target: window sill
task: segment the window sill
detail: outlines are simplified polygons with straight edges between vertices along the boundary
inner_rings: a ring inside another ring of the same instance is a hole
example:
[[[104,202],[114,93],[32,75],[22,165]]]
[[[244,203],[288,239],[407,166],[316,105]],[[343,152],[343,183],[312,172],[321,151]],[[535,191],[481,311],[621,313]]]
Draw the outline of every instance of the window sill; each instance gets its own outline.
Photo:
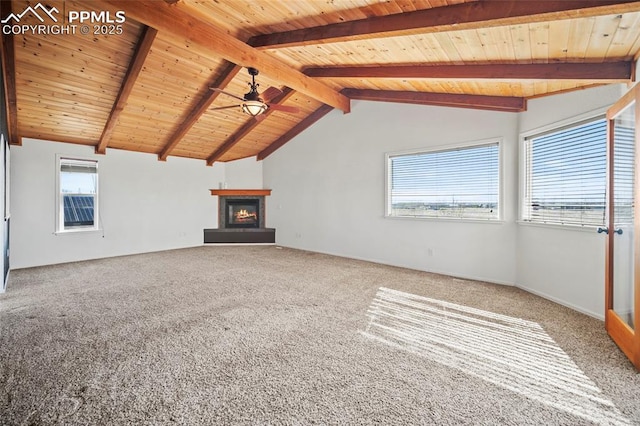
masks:
[[[458,223],[490,224],[497,225],[503,224],[506,222],[501,219],[483,219],[461,218],[432,217],[408,216],[397,216],[385,215],[384,218],[394,220],[409,220],[441,222]]]
[[[561,230],[579,232],[584,232],[597,233],[597,226],[593,226],[591,225],[587,226],[571,225],[567,225],[546,223],[532,222],[520,220],[516,222],[519,226],[534,227]]]
[[[61,235],[80,234],[101,233],[103,229],[95,228],[83,228],[81,229],[59,230],[54,232],[54,235]]]

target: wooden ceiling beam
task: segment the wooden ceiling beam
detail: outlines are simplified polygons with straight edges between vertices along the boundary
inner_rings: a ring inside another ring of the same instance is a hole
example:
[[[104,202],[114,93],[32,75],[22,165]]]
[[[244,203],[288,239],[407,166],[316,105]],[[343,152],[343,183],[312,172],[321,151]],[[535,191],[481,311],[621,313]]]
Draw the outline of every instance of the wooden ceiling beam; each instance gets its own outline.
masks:
[[[578,63],[511,64],[500,63],[455,65],[447,64],[418,65],[374,66],[359,66],[308,68],[303,72],[307,75],[313,77],[358,78],[415,79],[443,78],[448,79],[493,79],[516,80],[584,80],[610,82],[629,82],[632,77],[633,61],[618,61],[617,62],[595,63],[586,62]]]
[[[207,158],[207,165],[212,166],[214,162],[218,161],[221,157],[238,143],[271,114],[276,110],[268,109],[262,116],[264,117],[259,120],[252,118],[247,121],[243,126],[232,135],[213,153]],[[273,99],[270,103],[273,104],[281,104],[291,97],[296,92],[289,88],[285,88],[282,93]]]
[[[312,125],[331,111],[333,110],[333,107],[327,105],[323,105],[311,114],[263,150],[257,155],[257,160],[262,160],[266,158],[278,149]]]
[[[169,141],[157,157],[161,161],[165,161],[170,154],[188,132],[220,94],[220,92],[211,90],[210,87],[214,87],[223,89],[229,84],[242,68],[228,61],[220,76],[213,81],[204,90],[206,91],[201,96],[199,101],[190,109],[188,114],[180,120],[180,124],[169,139]]]
[[[89,147],[95,147],[95,138],[90,138],[70,136],[69,134],[60,135],[60,134],[45,132],[40,129],[35,129],[26,129],[21,132],[21,137],[29,139],[34,139],[45,140],[51,142],[68,143],[80,145],[85,145]]]
[[[595,83],[593,84],[589,84],[581,86],[574,87],[557,90],[533,95],[527,97],[526,99],[528,100],[540,98],[561,94],[575,92],[597,87],[605,85],[605,83]]]
[[[421,92],[359,89],[347,88],[341,92],[352,99],[425,105],[466,108],[487,110],[509,112],[521,112],[526,110],[526,99],[518,97],[476,95]]]
[[[562,1],[482,0],[383,16],[378,16],[357,20],[277,33],[254,36],[247,43],[258,48],[288,47],[337,42],[366,38],[378,38],[423,33],[454,31],[531,23],[544,21],[596,16],[607,14],[617,14],[640,10],[640,2],[631,0],[582,0]]]
[[[124,108],[130,95],[157,34],[157,30],[150,27],[145,27],[136,46],[135,50],[119,91],[98,143],[94,151],[98,154],[105,154],[110,139],[117,123],[118,119]]]
[[[114,6],[126,12],[126,16],[164,32],[174,35],[178,40],[186,40],[189,44],[200,48],[204,54],[214,54],[243,67],[253,67],[258,69],[265,75],[282,84],[321,102],[331,105],[347,113],[350,109],[350,102],[348,98],[330,87],[301,73],[289,65],[264,52],[262,52],[235,38],[216,26],[191,15],[181,2],[174,5],[169,5],[164,2],[145,0],[134,1],[120,0],[104,0],[104,3]]]
[[[14,39],[12,34],[6,34],[3,32],[1,39],[1,59],[5,99],[5,103],[2,107],[4,108],[7,115],[7,136],[9,144],[16,145],[21,145],[21,139],[18,134],[17,107],[17,94]],[[0,16],[7,16],[12,13],[11,2],[3,1],[0,4]]]

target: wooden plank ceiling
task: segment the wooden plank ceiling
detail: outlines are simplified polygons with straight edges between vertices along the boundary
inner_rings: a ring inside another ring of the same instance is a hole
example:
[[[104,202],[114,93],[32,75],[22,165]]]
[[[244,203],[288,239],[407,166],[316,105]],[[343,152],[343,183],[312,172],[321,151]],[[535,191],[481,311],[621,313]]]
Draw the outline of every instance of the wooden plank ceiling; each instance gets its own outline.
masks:
[[[241,0],[45,1],[1,1],[3,21],[13,12],[21,25],[42,25],[42,18],[32,13],[39,5],[58,13],[59,24],[68,24],[69,11],[109,12],[112,20],[118,10],[126,13],[120,34],[95,35],[92,23],[88,33],[58,34],[2,31],[2,61],[11,144],[20,144],[23,137],[90,145],[99,153],[122,149],[156,154],[161,161],[173,156],[203,159],[208,164],[255,156],[262,160],[334,108],[349,112],[351,99],[356,99],[496,110],[509,113],[526,110],[526,99],[603,84],[631,81],[640,50],[640,1],[402,0],[287,0]],[[216,87],[241,97],[249,90],[248,66],[261,70],[256,78],[261,91],[272,86],[283,92],[271,102],[299,109],[296,114],[270,109],[258,120],[242,113],[239,107],[218,109],[239,104],[237,99],[209,88]]]

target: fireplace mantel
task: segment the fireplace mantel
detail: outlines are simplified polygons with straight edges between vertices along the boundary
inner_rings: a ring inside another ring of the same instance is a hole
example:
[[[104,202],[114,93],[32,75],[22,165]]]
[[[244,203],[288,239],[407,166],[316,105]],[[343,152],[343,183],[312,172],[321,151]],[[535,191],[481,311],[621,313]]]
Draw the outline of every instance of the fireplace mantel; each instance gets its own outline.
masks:
[[[211,195],[222,196],[267,196],[271,195],[271,189],[211,189]]]

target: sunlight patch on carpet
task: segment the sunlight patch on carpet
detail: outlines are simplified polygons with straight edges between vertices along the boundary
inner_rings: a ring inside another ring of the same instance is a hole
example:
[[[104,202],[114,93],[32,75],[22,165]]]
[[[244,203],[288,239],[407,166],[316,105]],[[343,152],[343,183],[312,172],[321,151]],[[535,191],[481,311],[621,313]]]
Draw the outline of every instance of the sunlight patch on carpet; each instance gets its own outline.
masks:
[[[428,358],[563,411],[598,424],[617,425],[627,425],[632,424],[580,369],[543,329],[538,323],[381,287],[378,291],[368,310],[369,323],[363,334],[368,337]]]

